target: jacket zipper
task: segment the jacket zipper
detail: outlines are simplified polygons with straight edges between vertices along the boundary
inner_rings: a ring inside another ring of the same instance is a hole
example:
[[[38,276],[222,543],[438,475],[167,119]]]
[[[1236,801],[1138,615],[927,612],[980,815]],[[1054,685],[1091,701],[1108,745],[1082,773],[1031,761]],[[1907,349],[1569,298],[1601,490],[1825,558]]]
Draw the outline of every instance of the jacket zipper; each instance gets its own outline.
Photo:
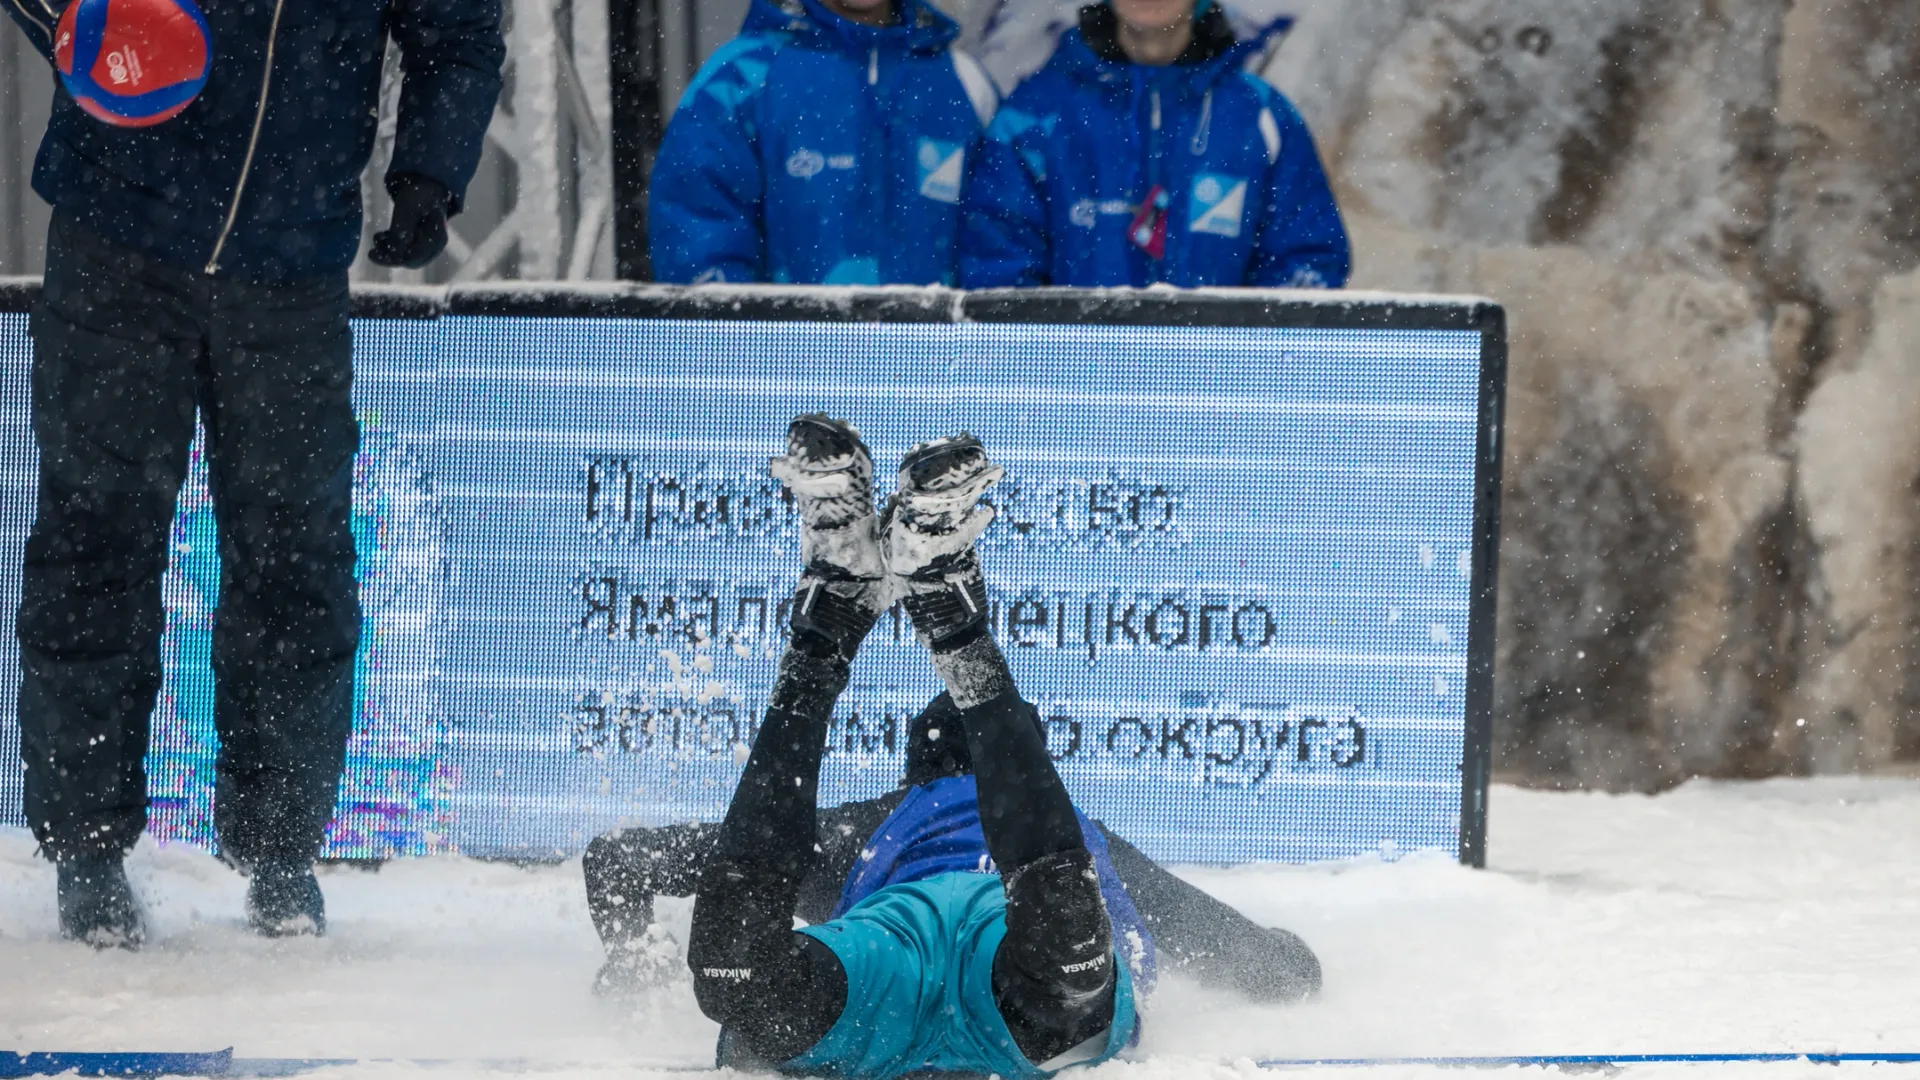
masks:
[[[212,276],[217,273],[220,256],[237,220],[237,215],[255,157],[270,93],[278,28],[285,0],[276,0],[271,22],[256,113],[245,157],[230,202],[223,226],[204,271],[205,275]]]
[[[1149,144],[1149,191],[1161,185],[1161,138],[1162,116],[1160,89],[1156,84],[1150,91]],[[1161,271],[1163,260],[1148,259],[1148,264],[1150,283],[1158,283],[1162,278]],[[1168,217],[1171,213],[1171,195],[1168,199],[1169,204]]]
[[[38,5],[52,22],[41,21],[24,3],[15,0],[13,6],[47,35],[50,47],[57,47],[55,29],[59,17],[45,0],[38,0]]]
[[[861,125],[862,133],[858,148],[863,168],[863,189],[878,165],[878,184],[881,189],[878,205],[888,234],[897,233],[892,215],[894,207],[894,181],[888,163],[890,159],[888,152],[892,145],[892,127],[887,121],[887,111],[876,90],[862,96],[863,121]],[[878,45],[869,47],[868,87],[878,87]],[[887,251],[875,252],[876,271],[887,256]]]

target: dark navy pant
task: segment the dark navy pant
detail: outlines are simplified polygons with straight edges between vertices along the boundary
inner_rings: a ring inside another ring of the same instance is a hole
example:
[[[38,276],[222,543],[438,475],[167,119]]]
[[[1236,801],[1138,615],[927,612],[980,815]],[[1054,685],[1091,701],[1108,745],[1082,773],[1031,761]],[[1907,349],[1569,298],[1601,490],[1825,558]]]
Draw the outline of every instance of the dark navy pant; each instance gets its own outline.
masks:
[[[359,433],[351,406],[351,339],[346,275],[273,286],[226,281],[160,263],[56,217],[49,240],[44,297],[31,316],[33,428],[40,455],[37,516],[27,544],[18,626],[23,670],[19,704],[27,818],[39,842],[56,857],[128,850],[146,825],[144,759],[161,676],[162,576],[167,565],[169,529],[198,414],[204,424],[222,571],[212,641],[218,749],[215,816],[221,849],[240,861],[313,856],[333,810],[352,718],[354,656],[360,634],[349,493]]]

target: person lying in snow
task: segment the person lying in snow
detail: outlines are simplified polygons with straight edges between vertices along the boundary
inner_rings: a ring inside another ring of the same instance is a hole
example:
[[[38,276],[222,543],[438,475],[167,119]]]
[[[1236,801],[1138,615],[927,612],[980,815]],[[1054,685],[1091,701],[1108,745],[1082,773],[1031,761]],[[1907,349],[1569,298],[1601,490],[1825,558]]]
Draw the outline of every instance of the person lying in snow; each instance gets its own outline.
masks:
[[[1319,988],[1319,962],[1295,935],[1259,927],[1166,872],[1076,810],[1054,767],[1036,711],[1021,698],[987,626],[985,584],[973,542],[994,515],[976,502],[1003,474],[969,435],[934,441],[909,450],[885,519],[873,512],[870,455],[851,426],[819,416],[801,416],[789,428],[789,453],[771,464],[801,510],[804,572],[793,606],[792,632],[759,734],[723,822],[610,833],[591,844],[585,864],[591,912],[611,955],[599,987],[615,990],[659,976],[652,894],[697,894],[687,958],[702,1011],[724,1025],[718,1063],[879,1080],[928,1069],[1024,1077],[1111,1057],[1135,1035],[1135,996],[1151,986],[1158,944],[1177,967],[1266,1000],[1297,1000]],[[814,803],[828,720],[862,640],[897,595],[947,688],[916,720],[899,792],[819,812]],[[815,925],[794,931],[795,913]]]
[[[1298,937],[1282,929],[1264,927],[1164,869],[1122,837],[1095,821],[1113,870],[1154,940],[1159,964],[1213,986],[1231,989],[1258,1001],[1289,1002],[1303,999],[1320,987],[1320,969],[1315,955]],[[677,945],[655,922],[655,896],[692,897],[701,871],[713,849],[719,826],[711,822],[611,830],[588,844],[584,863],[590,914],[608,955],[595,980],[595,991],[604,995],[633,993],[666,981],[682,965]],[[897,789],[877,797],[818,809],[816,839],[819,858],[801,885],[794,915],[806,923],[827,921],[863,851],[911,791],[943,779],[971,777],[971,763],[950,696],[942,692],[914,720],[908,735],[905,767]]]

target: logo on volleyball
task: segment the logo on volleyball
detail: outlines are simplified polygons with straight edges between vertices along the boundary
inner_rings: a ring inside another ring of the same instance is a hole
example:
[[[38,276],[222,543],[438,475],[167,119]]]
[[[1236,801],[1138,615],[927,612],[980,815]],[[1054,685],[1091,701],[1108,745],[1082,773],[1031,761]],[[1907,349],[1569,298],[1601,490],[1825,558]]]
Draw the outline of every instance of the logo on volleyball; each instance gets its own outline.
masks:
[[[118,86],[131,82],[136,86],[140,83],[142,70],[137,54],[130,48],[109,52],[105,58],[108,66],[111,81]]]
[[[203,16],[192,0],[73,0],[64,10],[56,27],[54,60],[63,85],[79,108],[101,121],[118,127],[145,127],[165,121],[189,107],[207,81],[212,58],[210,35]]]

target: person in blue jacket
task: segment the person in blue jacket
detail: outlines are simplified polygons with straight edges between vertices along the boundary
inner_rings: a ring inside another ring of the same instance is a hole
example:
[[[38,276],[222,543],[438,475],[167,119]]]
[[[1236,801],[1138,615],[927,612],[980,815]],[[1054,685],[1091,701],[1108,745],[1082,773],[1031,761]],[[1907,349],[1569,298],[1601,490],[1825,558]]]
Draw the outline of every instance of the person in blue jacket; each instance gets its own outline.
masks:
[[[957,24],[919,0],[753,0],[740,35],[713,55],[689,86],[667,129],[650,180],[649,227],[654,278],[666,282],[767,282],[817,284],[952,284],[963,180],[999,98],[983,67],[953,46]]]
[[[390,38],[400,46],[402,73],[396,141],[385,183],[394,200],[391,226],[376,237],[370,257],[387,265],[423,266],[439,253],[477,162],[501,83],[504,48],[499,0],[202,0],[211,38],[211,71],[199,96],[179,115],[150,127],[123,130],[90,117],[59,85],[33,172],[33,188],[53,206],[42,295],[31,316],[33,431],[38,454],[37,511],[26,545],[18,622],[24,816],[56,865],[60,932],[98,947],[138,947],[145,927],[122,862],[146,826],[149,723],[161,685],[162,581],[169,559],[169,532],[198,417],[205,433],[221,570],[213,626],[216,830],[222,857],[249,872],[248,921],[263,936],[324,932],[324,901],[312,868],[335,804],[353,715],[355,660],[360,630],[350,492],[357,448],[348,273],[363,235],[360,181],[377,137],[382,65]],[[52,60],[60,0],[0,0],[38,50]]]
[[[1078,27],[1063,36],[1049,64],[1013,91],[995,117],[968,182],[960,259],[961,284],[968,288],[1039,286],[1184,286],[1341,287],[1350,273],[1350,249],[1345,229],[1308,128],[1285,96],[1243,66],[1291,23],[1283,19],[1240,41],[1217,5],[1189,0],[1111,0],[1081,9]]]

